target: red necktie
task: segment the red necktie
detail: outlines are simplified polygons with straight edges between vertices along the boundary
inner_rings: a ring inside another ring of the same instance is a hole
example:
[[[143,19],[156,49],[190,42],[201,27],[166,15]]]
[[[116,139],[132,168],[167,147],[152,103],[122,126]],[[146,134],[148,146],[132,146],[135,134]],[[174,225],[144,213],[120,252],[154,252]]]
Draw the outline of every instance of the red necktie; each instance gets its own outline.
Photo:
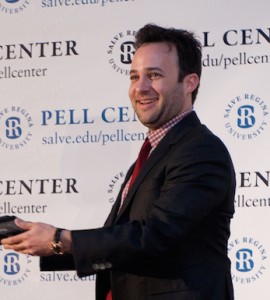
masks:
[[[141,169],[144,163],[147,159],[151,150],[151,145],[148,138],[146,138],[142,146],[137,159],[133,172],[130,182],[129,187],[130,188],[135,180]],[[106,297],[106,300],[112,300],[112,293],[113,292],[109,291]]]
[[[131,187],[139,173],[144,163],[147,159],[149,155],[151,149],[151,145],[148,138],[146,138],[142,146],[134,168],[132,176],[130,181],[129,188]]]
[[[106,297],[106,300],[112,300],[112,293],[113,292],[109,291]]]

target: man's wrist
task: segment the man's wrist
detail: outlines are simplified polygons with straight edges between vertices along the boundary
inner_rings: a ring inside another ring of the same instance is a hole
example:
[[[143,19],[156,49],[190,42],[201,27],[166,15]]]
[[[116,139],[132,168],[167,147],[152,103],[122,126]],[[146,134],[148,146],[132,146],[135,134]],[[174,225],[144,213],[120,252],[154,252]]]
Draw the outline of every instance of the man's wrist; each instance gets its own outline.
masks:
[[[64,254],[63,247],[61,240],[61,234],[63,230],[64,229],[58,228],[56,228],[56,229],[53,241],[51,243],[51,250],[52,250],[54,254],[58,255],[62,255]]]
[[[63,231],[62,229],[61,236],[60,240],[62,244],[62,248],[64,253],[72,253],[72,246],[71,231],[69,230],[64,229]]]
[[[65,253],[72,253],[72,246],[71,231],[65,229],[57,228],[56,228],[53,241],[51,243],[51,249],[55,255],[62,255]]]

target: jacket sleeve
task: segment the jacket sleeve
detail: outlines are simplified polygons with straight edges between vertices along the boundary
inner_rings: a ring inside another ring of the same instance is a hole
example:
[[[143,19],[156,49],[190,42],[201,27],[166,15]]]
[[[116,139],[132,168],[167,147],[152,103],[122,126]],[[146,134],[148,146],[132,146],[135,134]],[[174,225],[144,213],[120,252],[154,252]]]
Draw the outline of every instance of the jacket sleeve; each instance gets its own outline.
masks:
[[[40,258],[40,270],[43,271],[62,271],[75,270],[75,267],[73,258],[74,257],[70,254],[66,255],[55,255],[43,257]]]

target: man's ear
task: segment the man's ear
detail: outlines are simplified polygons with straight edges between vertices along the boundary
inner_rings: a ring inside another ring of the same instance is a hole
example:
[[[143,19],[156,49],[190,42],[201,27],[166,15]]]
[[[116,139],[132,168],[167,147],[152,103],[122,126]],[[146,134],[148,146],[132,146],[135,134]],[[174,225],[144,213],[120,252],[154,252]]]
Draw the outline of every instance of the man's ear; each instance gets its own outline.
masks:
[[[198,86],[200,82],[200,80],[197,74],[196,73],[193,73],[186,75],[184,79],[183,79],[186,92],[187,93],[192,93]]]

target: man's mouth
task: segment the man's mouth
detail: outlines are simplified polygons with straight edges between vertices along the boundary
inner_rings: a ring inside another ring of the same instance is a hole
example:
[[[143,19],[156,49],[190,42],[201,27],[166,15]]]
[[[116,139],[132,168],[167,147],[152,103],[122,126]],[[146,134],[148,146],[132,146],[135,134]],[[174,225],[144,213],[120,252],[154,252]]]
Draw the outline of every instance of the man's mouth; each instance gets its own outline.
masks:
[[[158,100],[158,98],[151,98],[149,99],[137,99],[136,102],[143,105],[148,104],[154,103],[154,102]]]

